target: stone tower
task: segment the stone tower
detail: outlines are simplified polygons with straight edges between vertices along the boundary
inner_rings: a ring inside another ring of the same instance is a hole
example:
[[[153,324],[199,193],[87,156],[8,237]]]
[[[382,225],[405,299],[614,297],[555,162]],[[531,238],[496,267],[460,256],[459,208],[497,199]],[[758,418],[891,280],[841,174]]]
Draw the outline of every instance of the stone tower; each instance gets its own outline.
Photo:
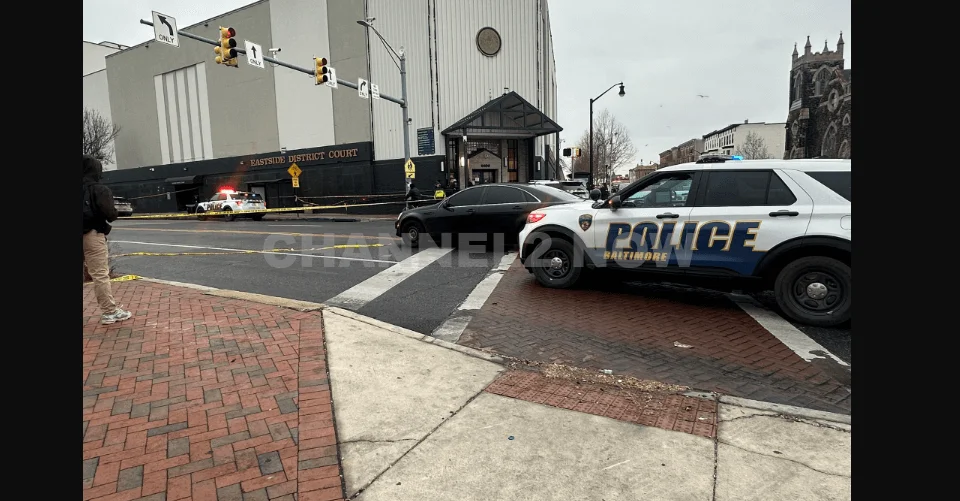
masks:
[[[831,51],[826,41],[822,51],[814,53],[809,35],[805,44],[803,55],[798,54],[796,43],[792,55],[792,65],[790,73],[785,158],[849,158],[849,101],[850,93],[849,72],[844,69],[844,41],[841,33],[835,50]]]

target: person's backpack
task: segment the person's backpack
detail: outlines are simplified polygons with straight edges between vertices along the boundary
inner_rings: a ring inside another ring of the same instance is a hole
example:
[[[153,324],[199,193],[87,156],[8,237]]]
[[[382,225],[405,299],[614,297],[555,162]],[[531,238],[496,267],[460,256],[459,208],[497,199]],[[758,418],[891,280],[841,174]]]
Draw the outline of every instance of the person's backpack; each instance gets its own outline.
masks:
[[[84,185],[82,197],[83,201],[82,205],[83,215],[83,229],[86,231],[94,227],[97,217],[97,208],[96,210],[93,194],[93,185]]]

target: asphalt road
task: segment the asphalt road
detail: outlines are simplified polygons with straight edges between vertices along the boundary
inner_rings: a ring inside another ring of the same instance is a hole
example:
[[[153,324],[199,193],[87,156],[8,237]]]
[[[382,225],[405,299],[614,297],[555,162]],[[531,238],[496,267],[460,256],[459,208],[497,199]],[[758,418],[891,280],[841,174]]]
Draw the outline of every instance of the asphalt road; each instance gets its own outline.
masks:
[[[402,246],[391,221],[347,222],[285,221],[180,221],[122,220],[115,223],[109,239],[115,270],[121,273],[316,302],[328,302],[357,286],[365,301],[344,306],[368,316],[428,335],[445,320],[500,260],[502,253],[428,248],[415,250]],[[379,277],[382,273],[409,259],[400,280],[396,276]],[[422,253],[427,257],[418,261],[415,255]],[[375,282],[364,287],[364,282],[371,279]]]
[[[109,241],[116,272],[335,305],[354,310],[361,314],[428,335],[443,324],[474,289],[500,262],[503,253],[476,249],[438,249],[432,246],[417,250],[402,246],[390,219],[355,222],[331,222],[300,220],[253,221],[240,219],[232,222],[222,221],[122,220],[115,223]],[[794,324],[798,329],[845,362],[851,363],[851,328],[823,329]],[[769,309],[778,311],[769,293],[754,296]]]

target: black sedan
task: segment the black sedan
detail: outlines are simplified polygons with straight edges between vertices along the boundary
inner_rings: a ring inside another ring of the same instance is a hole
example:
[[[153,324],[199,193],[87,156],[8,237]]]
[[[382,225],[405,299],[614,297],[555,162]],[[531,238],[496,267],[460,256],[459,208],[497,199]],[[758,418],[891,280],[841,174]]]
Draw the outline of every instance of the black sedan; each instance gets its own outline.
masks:
[[[485,235],[489,238],[496,234],[504,234],[504,243],[515,243],[529,213],[537,209],[553,205],[582,202],[582,199],[563,190],[543,185],[519,184],[484,184],[462,190],[435,204],[407,210],[400,214],[395,224],[398,236],[402,237],[405,244],[416,248],[420,243],[421,237],[426,234],[439,244],[443,241],[442,235],[449,234],[451,243],[456,243],[456,236],[462,234]],[[474,243],[480,243],[471,238]]]

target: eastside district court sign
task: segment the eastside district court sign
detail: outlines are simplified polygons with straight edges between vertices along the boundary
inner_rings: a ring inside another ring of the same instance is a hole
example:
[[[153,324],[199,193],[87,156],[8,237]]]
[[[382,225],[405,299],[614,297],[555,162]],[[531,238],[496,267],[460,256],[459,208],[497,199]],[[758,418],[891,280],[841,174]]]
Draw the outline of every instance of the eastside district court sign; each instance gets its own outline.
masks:
[[[356,143],[354,144],[330,146],[326,147],[297,150],[291,152],[260,155],[244,159],[240,164],[254,168],[263,167],[279,167],[288,168],[294,163],[300,166],[324,165],[353,162],[370,162],[372,157],[370,143]]]

